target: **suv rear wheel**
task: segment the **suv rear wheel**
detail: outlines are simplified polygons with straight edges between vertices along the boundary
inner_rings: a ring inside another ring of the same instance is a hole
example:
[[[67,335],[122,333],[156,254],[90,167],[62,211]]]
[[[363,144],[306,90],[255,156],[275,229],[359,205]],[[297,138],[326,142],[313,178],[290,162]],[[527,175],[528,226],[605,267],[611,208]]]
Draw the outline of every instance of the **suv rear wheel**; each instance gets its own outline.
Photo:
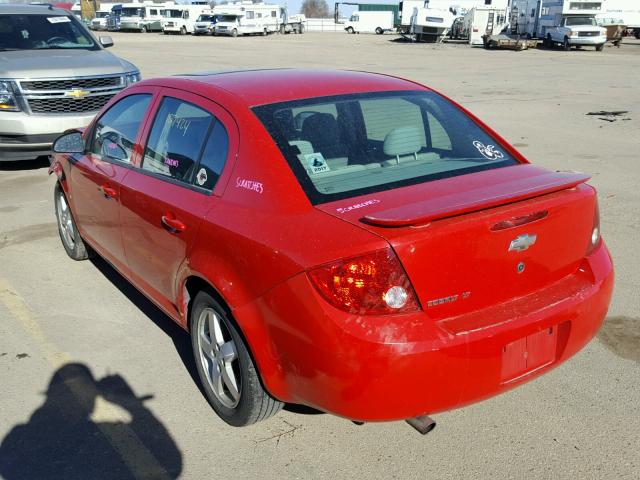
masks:
[[[230,317],[209,293],[202,291],[195,296],[190,314],[190,329],[193,351],[199,376],[208,401],[216,413],[227,423],[233,426],[246,426],[268,418],[277,413],[284,404],[271,397],[263,388],[256,368],[242,337]]]

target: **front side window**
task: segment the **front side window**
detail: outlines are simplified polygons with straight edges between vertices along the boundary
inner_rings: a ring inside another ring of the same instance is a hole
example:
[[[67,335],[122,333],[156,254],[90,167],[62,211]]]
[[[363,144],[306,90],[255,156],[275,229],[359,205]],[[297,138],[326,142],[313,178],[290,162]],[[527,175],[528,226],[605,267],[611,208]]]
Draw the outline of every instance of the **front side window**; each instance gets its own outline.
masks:
[[[135,94],[124,98],[111,107],[97,122],[93,134],[91,148],[92,153],[110,161],[115,161],[130,164],[134,145],[137,134],[150,102],[151,94]]]
[[[211,190],[215,184],[226,161],[228,149],[228,136],[223,124],[210,113],[194,105],[175,98],[166,97],[161,104],[150,133],[142,165],[143,170]]]
[[[256,107],[254,111],[263,123],[277,144],[312,203],[316,204],[489,169],[513,165],[518,163],[501,145],[454,105],[433,92],[421,91],[400,91],[347,95],[301,100]]]
[[[254,19],[254,12],[252,11],[247,11],[246,14],[246,18],[249,19]]]
[[[5,50],[79,49],[96,50],[101,49],[74,16],[31,14],[26,15],[16,14],[0,15],[0,51]]]

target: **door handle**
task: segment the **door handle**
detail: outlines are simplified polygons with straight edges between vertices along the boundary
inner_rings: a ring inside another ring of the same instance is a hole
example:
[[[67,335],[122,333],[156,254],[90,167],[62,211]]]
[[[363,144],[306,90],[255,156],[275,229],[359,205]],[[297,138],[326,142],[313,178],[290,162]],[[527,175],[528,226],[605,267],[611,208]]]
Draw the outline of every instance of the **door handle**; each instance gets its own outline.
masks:
[[[172,214],[168,213],[168,214],[162,216],[161,220],[163,227],[171,233],[177,234],[182,232],[186,229],[186,225],[182,222],[174,217]]]
[[[103,194],[106,199],[115,198],[117,197],[117,190],[105,184],[106,185],[102,185],[99,189]]]

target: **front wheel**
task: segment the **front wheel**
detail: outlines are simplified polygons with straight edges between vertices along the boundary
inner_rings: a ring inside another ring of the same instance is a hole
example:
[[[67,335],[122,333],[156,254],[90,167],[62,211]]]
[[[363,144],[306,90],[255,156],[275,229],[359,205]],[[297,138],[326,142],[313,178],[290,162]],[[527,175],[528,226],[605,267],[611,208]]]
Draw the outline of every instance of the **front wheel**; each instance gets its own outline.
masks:
[[[263,388],[256,368],[241,336],[230,317],[211,295],[203,291],[195,296],[190,316],[190,328],[193,351],[199,376],[207,398],[215,412],[227,423],[233,426],[247,426],[276,414],[284,405],[270,396]]]
[[[348,27],[346,30],[348,34],[354,34],[355,32],[355,31],[352,27]]]
[[[604,44],[598,44],[600,45],[596,45],[595,49],[599,52],[603,51],[604,47]]]
[[[568,37],[565,37],[564,40],[563,45],[563,49],[564,51],[568,51],[571,49],[571,45],[570,45]]]
[[[279,29],[279,33],[283,35],[286,33],[286,30],[284,25],[281,25]]]
[[[262,33],[263,36],[267,36],[268,32],[266,28],[265,28]]]
[[[148,31],[146,26],[144,25],[143,24],[140,28],[140,33],[147,33],[147,31]]]
[[[305,30],[305,26],[302,24],[300,24],[298,31],[299,34],[303,34]]]
[[[232,37],[236,37],[238,36],[238,32],[237,29],[234,28],[232,31]]]
[[[187,33],[186,27],[182,26],[184,27],[181,27],[180,31],[180,35],[186,35]]]
[[[59,235],[64,248],[69,257],[77,261],[89,258],[89,251],[85,245],[79,233],[65,195],[59,183],[57,183],[54,190],[54,203]]]
[[[375,30],[375,33],[378,35],[382,35],[384,32],[382,28],[381,27],[377,27]]]

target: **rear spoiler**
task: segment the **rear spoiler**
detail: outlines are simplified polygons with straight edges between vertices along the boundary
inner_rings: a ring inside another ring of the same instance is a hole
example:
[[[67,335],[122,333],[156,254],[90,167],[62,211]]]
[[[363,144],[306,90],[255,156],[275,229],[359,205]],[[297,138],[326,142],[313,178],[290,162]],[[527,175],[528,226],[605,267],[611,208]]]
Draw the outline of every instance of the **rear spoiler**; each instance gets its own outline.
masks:
[[[367,224],[384,227],[401,227],[422,224],[435,220],[456,216],[523,200],[571,188],[590,180],[591,176],[586,174],[575,172],[547,172],[543,174],[516,178],[510,181],[502,182],[481,186],[472,189],[447,193],[414,203],[372,213],[362,217],[360,221]],[[519,168],[536,168],[528,165]]]

